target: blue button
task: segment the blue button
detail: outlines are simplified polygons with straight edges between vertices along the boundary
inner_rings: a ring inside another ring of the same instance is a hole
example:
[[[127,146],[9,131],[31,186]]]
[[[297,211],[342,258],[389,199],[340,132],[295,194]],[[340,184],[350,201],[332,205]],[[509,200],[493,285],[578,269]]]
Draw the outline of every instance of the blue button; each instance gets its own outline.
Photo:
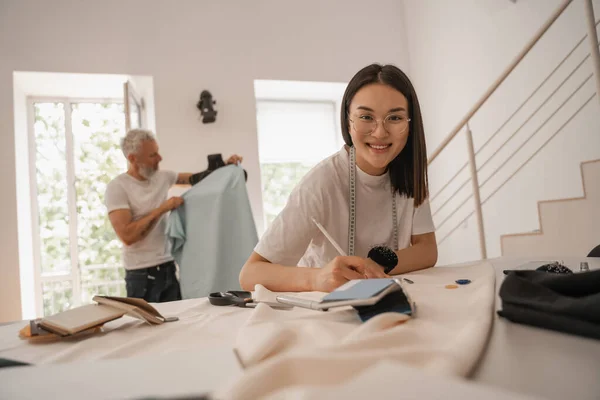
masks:
[[[471,280],[467,279],[458,279],[460,280],[456,280],[455,282],[460,285],[465,285],[471,283]]]

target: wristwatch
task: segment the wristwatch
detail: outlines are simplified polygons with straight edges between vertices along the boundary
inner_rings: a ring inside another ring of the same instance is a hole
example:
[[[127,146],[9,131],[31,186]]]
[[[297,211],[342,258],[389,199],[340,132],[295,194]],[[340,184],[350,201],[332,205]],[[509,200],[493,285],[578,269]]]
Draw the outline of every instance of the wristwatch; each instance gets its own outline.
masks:
[[[398,258],[395,252],[390,248],[386,246],[375,246],[368,252],[368,257],[384,268],[384,273],[388,274],[396,267],[398,262]]]

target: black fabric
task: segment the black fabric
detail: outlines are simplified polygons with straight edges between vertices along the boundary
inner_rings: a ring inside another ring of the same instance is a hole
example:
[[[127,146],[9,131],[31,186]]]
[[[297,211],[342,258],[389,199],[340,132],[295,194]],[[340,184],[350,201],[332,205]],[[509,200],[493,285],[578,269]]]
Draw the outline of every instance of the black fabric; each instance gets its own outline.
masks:
[[[411,315],[412,311],[410,303],[404,292],[401,289],[388,294],[378,301],[376,304],[367,306],[353,306],[358,312],[360,319],[364,322],[377,315],[387,312],[396,312],[404,314]]]
[[[222,154],[212,154],[207,156],[208,160],[208,166],[207,170],[191,175],[189,179],[189,182],[192,186],[198,183],[204,179],[214,171],[219,168],[226,166],[226,165],[222,158]],[[244,170],[245,180],[247,181],[248,174],[246,170]]]
[[[540,271],[528,271],[511,271],[507,276],[502,284],[499,294],[502,301],[502,310],[497,313],[503,317],[515,322],[596,339],[600,339],[600,270],[573,274],[557,274]]]

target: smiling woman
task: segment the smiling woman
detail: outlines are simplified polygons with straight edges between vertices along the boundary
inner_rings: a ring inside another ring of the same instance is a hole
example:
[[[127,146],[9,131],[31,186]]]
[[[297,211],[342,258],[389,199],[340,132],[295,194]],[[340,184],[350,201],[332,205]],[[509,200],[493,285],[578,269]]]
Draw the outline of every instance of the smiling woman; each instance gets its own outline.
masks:
[[[386,111],[386,106],[382,100],[379,104],[382,110],[374,110],[366,106],[358,105],[348,118],[353,127],[354,136],[352,142],[358,149],[357,163],[364,171],[373,175],[380,175],[386,172],[387,167],[405,146],[408,138],[408,124],[410,120],[407,115],[407,99],[399,92],[383,84],[374,84],[362,88],[354,97],[352,104],[377,103],[376,99],[386,99],[389,105],[402,104],[402,107],[393,107]],[[375,115],[384,115],[378,120]]]
[[[240,283],[244,289],[251,290],[259,283],[274,291],[330,291],[352,279],[386,277],[383,268],[367,257],[370,249],[376,246],[388,247],[396,252],[398,263],[390,273],[397,274],[433,266],[437,260],[437,246],[428,198],[426,152],[422,118],[416,93],[408,77],[395,66],[374,64],[364,68],[355,75],[348,85],[342,101],[341,118],[342,135],[346,144],[339,152],[321,162],[308,173],[293,191],[285,207],[262,237],[240,274]],[[334,242],[347,244],[342,256],[312,221],[318,221],[329,233]],[[295,266],[316,267],[312,268],[294,268]]]
[[[390,65],[381,67],[374,64],[360,71],[350,83],[344,96],[341,118],[342,133],[345,143],[356,148],[358,168],[372,168],[373,175],[379,175],[388,170],[394,187],[399,193],[415,199],[415,206],[420,205],[428,197],[427,182],[426,149],[423,123],[418,99],[413,86],[408,77],[399,69]],[[376,118],[379,114],[382,118],[382,125]],[[389,146],[382,150],[381,145]],[[372,148],[379,145],[379,149]]]

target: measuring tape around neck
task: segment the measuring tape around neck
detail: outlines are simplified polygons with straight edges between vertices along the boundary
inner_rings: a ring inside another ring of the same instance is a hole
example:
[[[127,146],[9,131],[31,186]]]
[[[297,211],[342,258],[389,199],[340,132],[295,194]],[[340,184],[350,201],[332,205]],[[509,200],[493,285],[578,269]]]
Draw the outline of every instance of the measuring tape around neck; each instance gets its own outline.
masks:
[[[356,154],[355,147],[351,146],[349,153],[349,162],[350,166],[349,171],[349,220],[348,243],[348,255],[355,256],[356,214]],[[398,236],[397,215],[396,194],[393,186],[390,181],[392,200],[392,214],[393,236],[393,245],[394,251],[398,251]]]

